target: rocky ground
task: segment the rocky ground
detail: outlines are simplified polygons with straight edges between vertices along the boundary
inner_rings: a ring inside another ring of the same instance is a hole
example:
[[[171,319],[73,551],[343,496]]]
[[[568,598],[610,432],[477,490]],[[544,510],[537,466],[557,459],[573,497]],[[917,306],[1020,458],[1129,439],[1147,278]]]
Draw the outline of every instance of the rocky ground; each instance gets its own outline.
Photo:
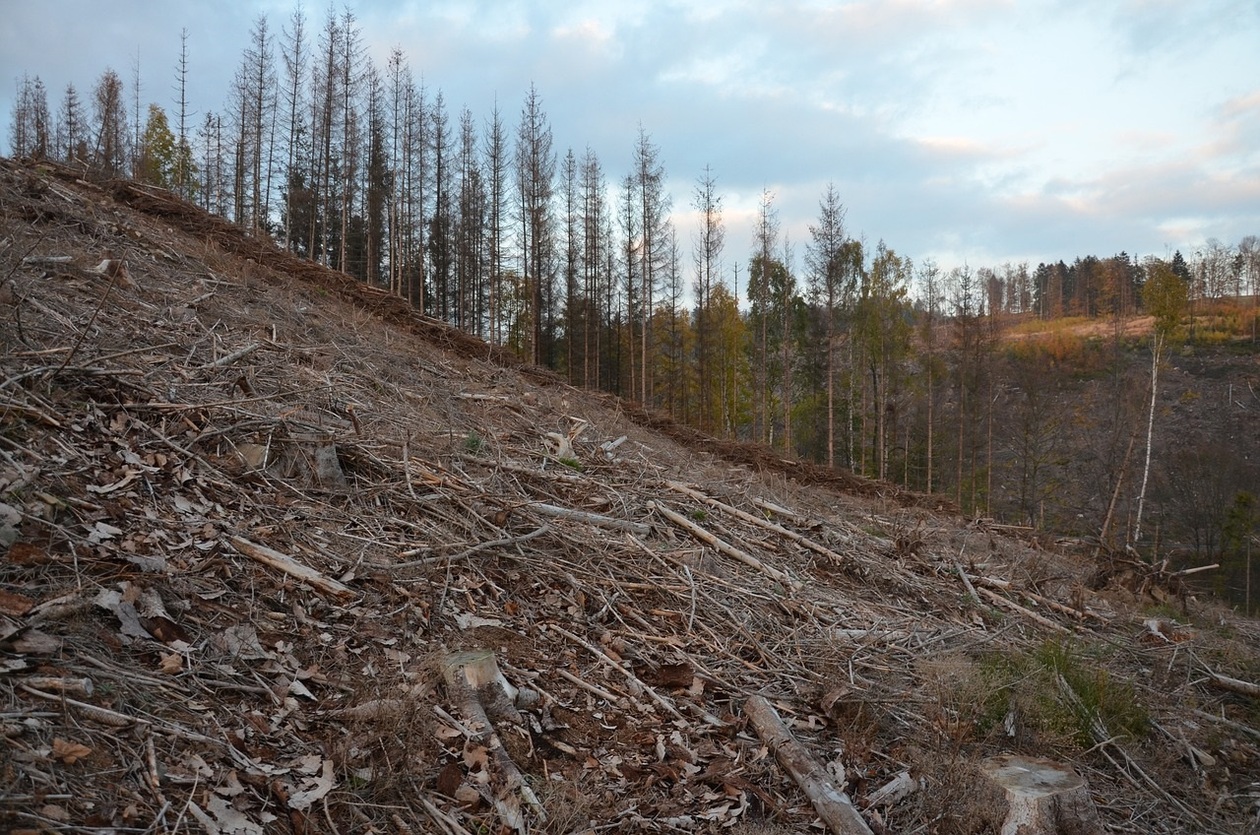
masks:
[[[703,436],[607,396],[585,392],[409,309],[404,302],[284,253],[162,193],[127,183],[89,184],[67,170],[2,162],[0,189],[0,828],[34,832],[788,832],[820,827],[819,812],[749,712],[761,695],[873,832],[997,833],[1003,817],[980,787],[985,759],[1005,752],[1052,758],[1082,775],[1107,832],[1260,832],[1260,647],[1257,623],[1185,591],[1183,577],[1085,547],[1069,552],[1027,531],[954,516],[948,503]]]

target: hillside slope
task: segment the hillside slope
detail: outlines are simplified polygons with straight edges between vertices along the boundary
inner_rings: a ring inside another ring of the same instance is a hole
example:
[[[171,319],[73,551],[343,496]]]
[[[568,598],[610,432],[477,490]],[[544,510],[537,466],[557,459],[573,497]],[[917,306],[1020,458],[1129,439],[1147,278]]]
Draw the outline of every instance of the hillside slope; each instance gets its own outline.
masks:
[[[1055,757],[1078,769],[1112,832],[1256,832],[1260,782],[1256,697],[1237,691],[1260,678],[1257,623],[1178,594],[1177,577],[1117,558],[1062,552],[1024,532],[959,519],[927,499],[694,434],[607,397],[581,391],[407,308],[400,300],[284,254],[193,208],[127,183],[89,185],[63,170],[0,163],[0,686],[0,825],[12,831],[417,832],[543,831],[802,831],[816,821],[811,804],[748,724],[747,698],[764,694],[816,758],[829,764],[874,832],[996,833],[1002,820],[978,788],[980,761],[1001,751]],[[528,695],[518,711],[471,690],[465,673],[494,667]],[[491,740],[468,709],[480,700],[508,718]]]

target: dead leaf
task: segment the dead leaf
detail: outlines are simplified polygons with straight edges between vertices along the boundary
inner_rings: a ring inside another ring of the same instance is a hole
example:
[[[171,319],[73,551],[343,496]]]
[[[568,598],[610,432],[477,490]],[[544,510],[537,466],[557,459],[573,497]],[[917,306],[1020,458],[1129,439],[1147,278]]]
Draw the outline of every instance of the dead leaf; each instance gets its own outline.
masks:
[[[6,557],[9,562],[15,565],[41,565],[54,561],[43,548],[35,544],[24,542],[15,542],[8,550]]]
[[[214,636],[212,641],[215,646],[227,655],[244,659],[264,659],[273,657],[272,653],[263,648],[255,628],[246,622],[237,626],[226,629]]]
[[[93,544],[99,544],[119,536],[123,533],[122,529],[116,527],[103,522],[98,522],[89,529],[87,540]]]
[[[303,780],[303,790],[291,794],[288,801],[289,808],[301,811],[306,810],[316,801],[327,795],[335,786],[332,761],[325,759],[322,765],[321,774],[313,780]]]
[[[464,763],[472,770],[484,769],[488,767],[489,759],[489,753],[485,746],[479,745],[466,745],[463,752]]]
[[[292,766],[297,773],[308,775],[315,775],[324,765],[325,761],[319,754],[308,754],[298,759]]]
[[[141,473],[137,470],[128,468],[125,473],[124,477],[119,480],[107,485],[87,485],[86,490],[91,493],[103,495],[112,493],[129,485],[137,479]],[[115,529],[116,534],[122,532]]]
[[[241,784],[236,770],[228,771],[223,783],[214,789],[215,793],[229,798],[237,796],[245,792],[245,787]]]
[[[296,679],[289,680],[285,677],[281,677],[279,684],[290,696],[299,696],[314,700],[316,699],[315,695],[300,681]]]
[[[156,639],[164,643],[171,644],[177,642],[188,643],[188,636],[180,626],[168,618],[164,617],[142,617],[140,623]]]
[[[467,809],[472,809],[479,805],[481,801],[481,794],[474,788],[467,785],[462,785],[456,789],[453,796],[459,803]]]
[[[440,793],[449,797],[456,797],[456,792],[463,783],[464,771],[457,762],[449,762],[439,773],[436,783],[437,789]]]
[[[657,687],[676,688],[688,688],[692,686],[695,674],[694,669],[689,663],[682,663],[664,664],[654,668],[648,667],[640,667],[637,671],[641,679]]]
[[[0,589],[0,613],[16,616],[21,616],[26,614],[36,603],[32,600],[22,595],[10,592]]]
[[[465,613],[458,613],[454,618],[461,629],[466,630],[483,626],[503,626],[503,621],[498,619],[490,618],[484,618],[473,614]]]
[[[52,749],[52,756],[67,765],[74,765],[77,761],[86,757],[92,753],[92,749],[80,743],[59,738],[54,738]]]
[[[246,815],[232,807],[227,800],[212,794],[207,798],[206,809],[217,821],[218,827],[216,831],[238,835],[263,835],[264,830],[260,825],[249,819]]]
[[[121,592],[111,589],[102,589],[93,602],[99,607],[113,612],[120,622],[120,631],[125,636],[136,638],[147,639],[152,637],[142,624],[134,604],[126,599],[130,594],[133,587],[127,582]]]
[[[183,667],[183,660],[181,655],[177,653],[159,653],[160,659],[158,670],[165,674],[173,675],[181,671]]]

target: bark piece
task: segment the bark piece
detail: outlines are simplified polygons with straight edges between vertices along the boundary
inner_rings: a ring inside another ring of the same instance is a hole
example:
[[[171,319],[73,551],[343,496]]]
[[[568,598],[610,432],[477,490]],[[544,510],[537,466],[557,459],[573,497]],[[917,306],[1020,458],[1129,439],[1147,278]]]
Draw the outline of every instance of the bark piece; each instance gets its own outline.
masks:
[[[1005,808],[997,810],[1005,815],[1000,835],[1101,835],[1103,830],[1085,780],[1063,764],[1046,759],[1011,755],[1001,755],[984,760],[980,769],[994,789],[993,794]]]
[[[917,790],[920,786],[919,782],[912,778],[908,771],[902,771],[884,785],[867,796],[862,807],[866,809],[895,805]]]
[[[769,701],[761,696],[752,696],[745,704],[745,712],[759,736],[775,755],[778,761],[807,795],[817,814],[835,835],[874,835],[841,787],[837,786],[830,774],[791,733]]]

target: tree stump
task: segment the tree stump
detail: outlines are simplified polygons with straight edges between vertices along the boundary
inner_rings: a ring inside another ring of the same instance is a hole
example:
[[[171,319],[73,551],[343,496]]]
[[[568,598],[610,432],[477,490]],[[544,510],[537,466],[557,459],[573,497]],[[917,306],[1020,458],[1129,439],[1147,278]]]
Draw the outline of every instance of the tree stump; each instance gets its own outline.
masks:
[[[500,719],[520,724],[524,721],[517,707],[538,697],[533,691],[519,690],[510,683],[499,670],[494,652],[489,650],[473,650],[452,653],[445,658],[442,670],[448,696],[464,718],[468,729],[464,750],[465,763],[476,770],[469,777],[489,800],[506,828],[521,835],[529,831],[520,799],[524,798],[540,820],[546,821],[546,813],[516,764],[508,754],[494,727],[493,720]]]
[[[1005,809],[996,809],[996,816],[1005,815],[1000,835],[1101,835],[1103,830],[1085,780],[1063,764],[1046,759],[1011,755],[1002,755],[984,760],[980,769],[990,783],[996,804],[1005,804]]]

